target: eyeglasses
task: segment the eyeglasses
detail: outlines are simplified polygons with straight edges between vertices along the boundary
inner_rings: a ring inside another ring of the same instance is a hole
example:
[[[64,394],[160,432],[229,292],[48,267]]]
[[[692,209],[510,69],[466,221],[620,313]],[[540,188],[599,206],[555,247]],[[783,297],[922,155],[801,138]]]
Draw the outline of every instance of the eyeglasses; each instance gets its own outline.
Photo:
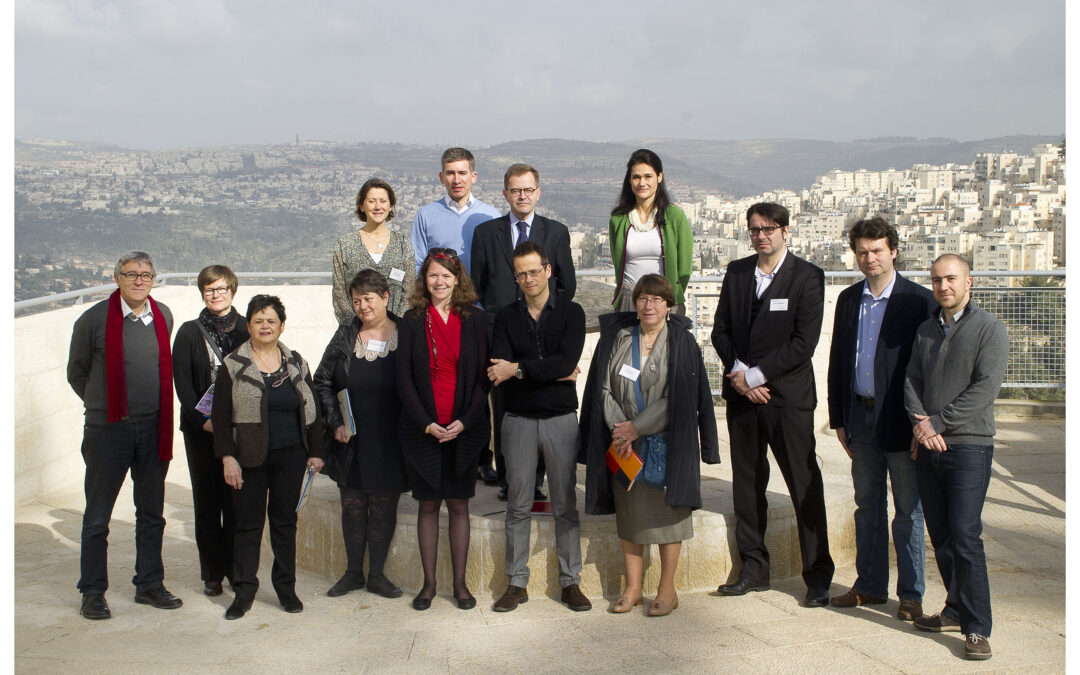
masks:
[[[203,291],[203,295],[207,297],[212,297],[218,295],[227,295],[231,290],[227,287],[207,288]]]
[[[517,281],[522,282],[528,278],[531,279],[536,279],[540,277],[546,269],[544,268],[537,268],[539,269],[528,270],[514,274]]]
[[[667,301],[661,297],[641,295],[637,300],[636,303],[645,306],[651,305],[655,306],[661,304],[667,305]]]
[[[124,278],[129,282],[133,283],[137,280],[141,280],[145,282],[151,282],[155,277],[154,273],[148,272],[126,272],[119,275]]]
[[[443,258],[458,258],[458,252],[452,248],[434,247],[428,250],[428,257]]]
[[[776,230],[781,229],[779,226],[767,226],[763,227],[753,227],[747,228],[751,237],[755,237],[762,234],[770,238]]]
[[[531,197],[535,193],[538,188],[530,187],[524,188],[511,188],[508,190],[509,194],[513,197],[518,197],[519,195],[523,195],[527,197]]]

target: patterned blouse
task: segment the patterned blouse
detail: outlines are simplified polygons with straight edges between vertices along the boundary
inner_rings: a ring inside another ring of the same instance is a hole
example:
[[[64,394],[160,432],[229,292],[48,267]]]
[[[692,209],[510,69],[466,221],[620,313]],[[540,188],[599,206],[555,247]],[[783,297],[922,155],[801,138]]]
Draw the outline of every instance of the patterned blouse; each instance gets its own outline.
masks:
[[[407,297],[414,285],[415,273],[415,259],[413,249],[407,236],[390,230],[390,239],[379,262],[375,262],[361,239],[360,230],[354,230],[343,235],[338,241],[332,257],[333,275],[333,287],[332,298],[335,315],[339,324],[346,324],[356,316],[348,292],[348,285],[359,271],[370,268],[379,271],[387,280],[389,287],[388,311],[400,318],[407,307]],[[391,277],[402,277],[398,281]]]

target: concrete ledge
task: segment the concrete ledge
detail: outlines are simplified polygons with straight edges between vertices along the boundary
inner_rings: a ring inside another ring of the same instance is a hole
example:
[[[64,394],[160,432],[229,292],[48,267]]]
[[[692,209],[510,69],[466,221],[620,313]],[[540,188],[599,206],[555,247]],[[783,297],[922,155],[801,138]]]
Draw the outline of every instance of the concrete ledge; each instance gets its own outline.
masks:
[[[1066,408],[1065,401],[1038,401],[1022,399],[997,399],[994,404],[994,411],[995,417],[1012,416],[1023,418],[1064,419],[1066,415]]]
[[[720,466],[702,466],[703,508],[693,513],[694,537],[683,544],[676,580],[677,591],[708,591],[736,576],[741,567],[735,543],[729,462],[726,457]],[[347,567],[340,522],[341,512],[338,488],[329,478],[318,476],[298,521],[297,566],[335,581]],[[472,529],[466,578],[470,589],[477,597],[492,600],[502,594],[508,584],[505,569],[505,504],[497,500],[496,488],[479,484],[470,508]],[[581,515],[582,591],[591,598],[614,598],[622,591],[624,564],[613,516]],[[800,550],[793,508],[779,472],[773,464],[766,542],[770,553],[772,578],[776,581],[801,574]],[[419,592],[423,579],[416,534],[416,502],[406,493],[400,501],[396,531],[386,565],[386,575],[409,593]],[[849,475],[825,476],[831,554],[838,567],[854,561],[854,509]],[[550,516],[534,516],[532,524],[529,593],[559,598],[558,567],[554,547],[554,522]],[[444,592],[453,586],[445,506],[441,514],[437,585]],[[654,593],[660,577],[656,546],[646,548],[645,594]],[[584,468],[578,470],[578,506],[584,504]]]

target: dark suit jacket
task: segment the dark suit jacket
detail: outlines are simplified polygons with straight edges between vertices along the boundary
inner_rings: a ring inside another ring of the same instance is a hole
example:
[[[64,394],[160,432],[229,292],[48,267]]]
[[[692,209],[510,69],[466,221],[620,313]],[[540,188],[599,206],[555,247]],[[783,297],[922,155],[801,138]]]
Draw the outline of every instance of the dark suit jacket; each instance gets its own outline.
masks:
[[[891,452],[909,451],[913,431],[904,408],[904,378],[918,326],[931,316],[937,305],[930,291],[896,273],[896,280],[885,309],[874,359],[874,393],[876,414],[875,434],[880,447]],[[851,408],[854,388],[854,370],[859,317],[864,281],[860,280],[842,291],[836,304],[828,374],[828,403],[831,428],[846,427]]]
[[[198,318],[183,324],[177,331],[172,352],[174,383],[176,394],[181,404],[180,427],[181,432],[200,432],[210,436],[202,427],[206,419],[194,408],[211,384],[211,364],[205,341],[198,325]],[[238,320],[235,329],[241,337],[237,340],[238,344],[246,341],[249,337],[246,324],[243,320]]]
[[[516,230],[512,239],[509,214],[479,224],[473,235],[471,253],[471,278],[487,317],[487,328],[489,337],[493,329],[496,315],[501,308],[515,301],[521,293],[515,281],[512,260],[513,247],[512,241],[516,240]],[[529,235],[529,241],[538,243],[544,248],[552,267],[552,276],[549,281],[550,293],[572,299],[576,289],[576,279],[570,249],[568,228],[561,223],[536,214]]]
[[[762,298],[760,311],[752,325],[750,319],[756,285],[754,273],[758,258],[757,254],[728,263],[714,320],[712,343],[724,365],[724,374],[729,373],[737,358],[750,367],[758,366],[766,378],[771,398],[766,405],[785,408],[813,409],[817,402],[814,376],[811,359],[820,336],[824,303],[824,273],[822,269],[789,252]],[[725,376],[721,393],[726,401],[750,402],[737,393]],[[779,308],[784,299],[787,309]]]
[[[423,433],[426,427],[437,420],[429,363],[429,349],[424,315],[417,317],[409,310],[398,324],[399,346],[397,380],[402,406],[400,437],[404,458],[430,486],[437,488],[441,486],[441,459],[444,448],[433,436]],[[478,310],[461,320],[461,339],[452,419],[461,421],[465,428],[456,440],[456,470],[459,477],[469,470],[475,471],[480,450],[487,446],[490,436],[490,426],[486,409],[489,381],[486,376],[487,359],[487,341],[483,316]]]

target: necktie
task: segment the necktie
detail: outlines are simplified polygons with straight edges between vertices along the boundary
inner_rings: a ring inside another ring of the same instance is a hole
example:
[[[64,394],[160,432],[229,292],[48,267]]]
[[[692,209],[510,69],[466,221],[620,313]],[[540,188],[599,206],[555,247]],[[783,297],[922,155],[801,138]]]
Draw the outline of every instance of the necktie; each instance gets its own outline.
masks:
[[[524,221],[517,221],[518,234],[517,239],[515,245],[515,247],[520,245],[528,240],[528,235],[526,229],[528,224]]]

